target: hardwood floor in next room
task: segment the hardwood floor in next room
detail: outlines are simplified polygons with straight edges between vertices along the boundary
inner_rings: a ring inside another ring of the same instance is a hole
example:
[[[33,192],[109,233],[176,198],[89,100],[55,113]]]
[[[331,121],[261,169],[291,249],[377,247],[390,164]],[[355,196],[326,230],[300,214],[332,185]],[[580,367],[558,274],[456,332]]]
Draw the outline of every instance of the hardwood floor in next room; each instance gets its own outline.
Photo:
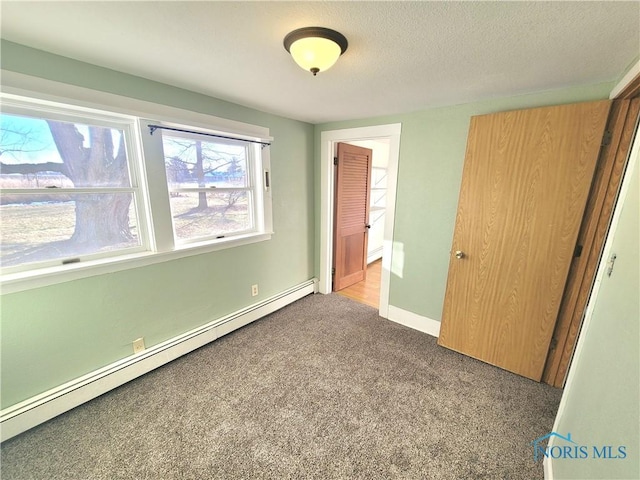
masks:
[[[366,279],[362,281],[336,292],[343,296],[378,309],[379,308],[380,294],[381,268],[381,258],[371,263],[367,267]]]

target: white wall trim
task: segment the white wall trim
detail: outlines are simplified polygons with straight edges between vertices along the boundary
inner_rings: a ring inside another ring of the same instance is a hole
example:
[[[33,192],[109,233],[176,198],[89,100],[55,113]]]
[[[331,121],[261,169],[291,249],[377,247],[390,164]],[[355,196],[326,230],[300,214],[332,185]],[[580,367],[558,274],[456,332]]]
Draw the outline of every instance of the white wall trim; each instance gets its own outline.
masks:
[[[369,264],[383,257],[383,247],[380,247],[368,253],[367,260],[367,264]]]
[[[6,70],[0,70],[1,86],[1,92],[9,94],[23,96],[88,108],[145,118],[161,117],[164,121],[190,125],[192,127],[199,127],[205,130],[219,130],[223,132],[233,131],[249,139],[270,141],[269,128],[228,119],[208,114],[160,104],[125,96],[64,83]]]
[[[315,292],[317,281],[313,279],[302,283],[258,303],[254,304],[149,348],[138,354],[130,356],[5,409],[0,412],[0,441],[4,441],[94,398],[219,338],[239,328],[278,310],[305,296]]]
[[[613,99],[623,91],[640,72],[640,59],[636,64],[632,66],[618,83],[613,89],[610,94],[609,98]]]
[[[439,336],[440,326],[440,322],[391,305],[388,305],[388,320],[389,320],[428,334],[437,338]]]
[[[385,217],[380,295],[379,315],[384,318],[388,318],[390,276],[397,182],[397,177],[400,145],[401,123],[327,131],[321,132],[321,208],[319,292],[325,294],[331,293],[332,289],[331,280],[331,274],[333,251],[333,218],[334,196],[334,171],[333,158],[335,154],[336,144],[340,142],[386,138],[390,138],[389,153],[389,160],[387,174],[387,201]]]
[[[144,251],[125,255],[114,256],[73,264],[43,268],[10,274],[0,276],[0,295],[9,294],[89,277],[113,273],[128,269],[137,268],[196,255],[210,253],[221,250],[271,240],[272,232],[267,233],[254,233],[218,240],[214,243],[202,245],[189,244],[171,251],[161,252]]]
[[[552,465],[550,461],[548,461],[548,457],[543,458],[543,467],[544,479],[547,480],[553,480],[553,474]]]

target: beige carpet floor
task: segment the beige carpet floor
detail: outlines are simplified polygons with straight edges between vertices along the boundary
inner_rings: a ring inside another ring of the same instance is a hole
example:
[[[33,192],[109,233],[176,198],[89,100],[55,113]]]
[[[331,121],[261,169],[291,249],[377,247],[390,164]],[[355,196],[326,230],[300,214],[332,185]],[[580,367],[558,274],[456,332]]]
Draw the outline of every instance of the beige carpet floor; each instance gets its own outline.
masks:
[[[435,338],[377,317],[377,310],[337,295],[311,295],[269,316],[2,444],[0,472],[3,480],[22,479],[484,479],[543,479],[541,464],[534,464],[530,441],[551,430],[562,391],[532,381],[437,346]]]

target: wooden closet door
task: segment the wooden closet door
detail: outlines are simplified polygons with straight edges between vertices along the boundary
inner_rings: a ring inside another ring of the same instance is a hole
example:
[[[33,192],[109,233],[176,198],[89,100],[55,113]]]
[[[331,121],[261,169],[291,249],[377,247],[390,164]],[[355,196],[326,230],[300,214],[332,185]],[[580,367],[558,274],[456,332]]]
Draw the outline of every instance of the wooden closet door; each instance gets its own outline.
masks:
[[[473,117],[471,121],[450,262],[439,344],[446,347],[537,381],[541,378],[598,156],[610,105],[609,101],[585,103],[514,111]]]

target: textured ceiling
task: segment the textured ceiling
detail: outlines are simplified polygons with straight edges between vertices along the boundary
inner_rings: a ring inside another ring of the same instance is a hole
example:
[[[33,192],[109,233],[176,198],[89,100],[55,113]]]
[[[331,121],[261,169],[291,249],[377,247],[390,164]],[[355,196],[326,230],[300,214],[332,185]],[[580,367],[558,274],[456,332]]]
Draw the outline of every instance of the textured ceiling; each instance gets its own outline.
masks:
[[[1,36],[7,40],[212,96],[284,116],[315,123],[414,111],[433,107],[553,89],[568,86],[617,80],[640,52],[640,2],[404,2],[57,2],[17,2],[1,1]],[[281,45],[285,35],[295,28],[317,25],[336,29],[348,38],[349,48],[333,68],[315,77],[299,68]]]

